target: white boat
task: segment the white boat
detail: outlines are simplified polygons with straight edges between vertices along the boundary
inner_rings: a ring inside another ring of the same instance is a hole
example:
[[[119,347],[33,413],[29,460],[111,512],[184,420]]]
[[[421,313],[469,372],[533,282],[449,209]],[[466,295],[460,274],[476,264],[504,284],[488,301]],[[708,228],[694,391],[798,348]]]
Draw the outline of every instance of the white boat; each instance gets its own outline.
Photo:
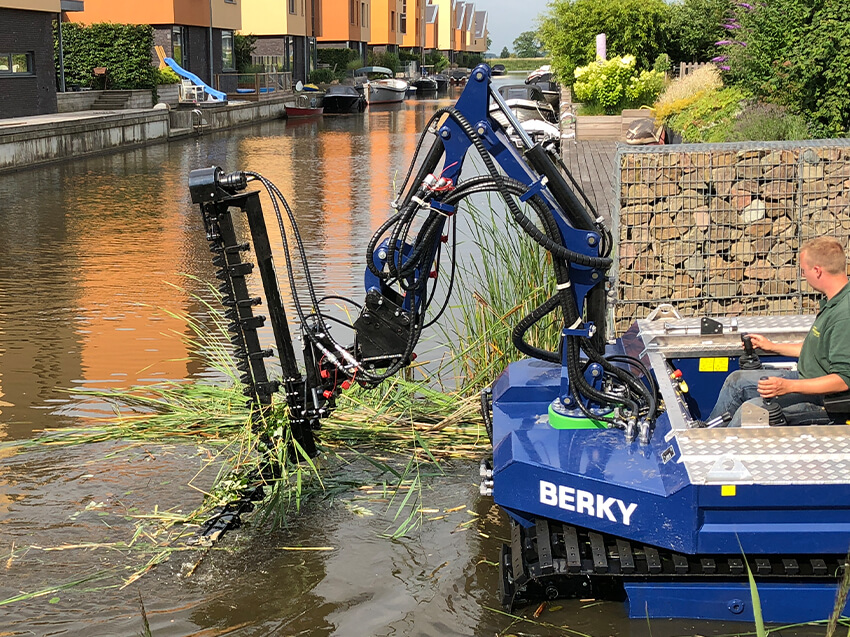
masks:
[[[403,101],[409,86],[406,81],[394,78],[391,70],[384,67],[371,66],[361,68],[355,71],[355,77],[361,78],[358,84],[361,88],[368,104],[392,103]]]
[[[558,146],[560,142],[560,135],[557,116],[551,104],[547,103],[540,88],[532,84],[527,85],[506,85],[499,87],[499,92],[513,115],[533,142]],[[510,139],[518,148],[522,148],[522,142],[519,135],[513,128],[507,118],[501,111],[496,103],[492,103],[490,107],[491,116],[501,125]]]

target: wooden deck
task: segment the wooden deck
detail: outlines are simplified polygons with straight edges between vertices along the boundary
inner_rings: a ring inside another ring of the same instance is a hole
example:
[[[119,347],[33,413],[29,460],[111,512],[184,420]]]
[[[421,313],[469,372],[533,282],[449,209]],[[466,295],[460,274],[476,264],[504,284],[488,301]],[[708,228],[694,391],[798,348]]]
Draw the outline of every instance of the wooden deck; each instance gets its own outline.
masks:
[[[564,163],[596,209],[597,213],[603,216],[607,225],[611,227],[612,216],[614,209],[616,193],[615,165],[616,155],[616,141],[573,141],[563,140],[561,150]]]

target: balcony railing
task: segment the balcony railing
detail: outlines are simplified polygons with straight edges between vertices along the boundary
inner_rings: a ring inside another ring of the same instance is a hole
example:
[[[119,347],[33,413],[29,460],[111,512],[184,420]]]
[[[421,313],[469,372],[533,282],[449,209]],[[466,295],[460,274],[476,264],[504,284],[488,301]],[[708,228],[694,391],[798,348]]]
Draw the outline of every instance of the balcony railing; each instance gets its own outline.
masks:
[[[238,99],[255,101],[287,93],[292,91],[292,72],[274,72],[272,73],[255,73],[219,74],[215,76],[215,88],[227,94],[229,99]]]

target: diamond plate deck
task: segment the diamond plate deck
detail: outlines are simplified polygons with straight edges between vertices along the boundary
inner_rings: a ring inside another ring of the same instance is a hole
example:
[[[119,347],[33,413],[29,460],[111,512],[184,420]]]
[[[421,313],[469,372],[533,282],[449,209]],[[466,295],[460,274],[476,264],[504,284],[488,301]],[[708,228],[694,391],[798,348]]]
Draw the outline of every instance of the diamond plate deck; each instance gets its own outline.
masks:
[[[681,452],[680,462],[684,463],[693,484],[702,484],[718,482],[731,483],[739,482],[765,484],[814,484],[850,482],[850,426],[808,426],[802,427],[685,430],[674,433]],[[711,479],[710,472],[725,460],[739,461],[751,477],[742,479]]]
[[[660,390],[665,402],[672,431],[667,434],[667,440],[676,439],[680,452],[678,462],[684,464],[692,484],[737,483],[790,484],[850,483],[850,426],[748,427],[732,429],[689,429],[690,417],[669,380],[662,374],[659,379]],[[657,370],[664,369],[668,359],[676,357],[722,356],[735,357],[741,353],[741,334],[749,332],[765,334],[777,342],[800,342],[809,330],[814,319],[811,315],[723,318],[723,334],[701,335],[699,318],[643,320],[638,321],[640,333],[651,367]]]

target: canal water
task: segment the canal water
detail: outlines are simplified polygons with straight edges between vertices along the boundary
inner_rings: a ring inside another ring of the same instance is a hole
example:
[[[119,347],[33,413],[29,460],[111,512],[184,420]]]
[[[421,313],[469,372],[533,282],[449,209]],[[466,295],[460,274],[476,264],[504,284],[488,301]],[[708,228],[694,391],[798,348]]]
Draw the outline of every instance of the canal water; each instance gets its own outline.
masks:
[[[143,515],[194,510],[214,478],[207,462],[214,450],[202,443],[146,444],[130,441],[54,447],[26,445],[43,430],[93,426],[112,415],[110,406],[79,393],[84,388],[117,388],[166,380],[205,379],[215,375],[183,337],[190,333],[181,312],[207,321],[203,302],[214,276],[199,214],[188,198],[187,177],[191,169],[212,165],[260,172],[278,185],[294,208],[320,293],[362,297],[363,249],[373,230],[388,216],[395,185],[400,183],[426,121],[438,106],[453,103],[446,100],[415,100],[358,114],[305,121],[274,121],[229,132],[38,168],[0,177],[0,485],[0,635],[139,635],[143,629],[141,602],[153,636],[274,635],[650,635],[726,634],[753,627],[661,621],[629,621],[623,604],[590,600],[557,601],[531,622],[518,622],[500,609],[495,561],[509,530],[505,519],[478,491],[477,459],[450,462],[442,476],[427,479],[422,504],[435,512],[408,538],[387,540],[394,510],[377,502],[356,503],[349,494],[312,503],[285,529],[259,533],[251,526],[231,532],[198,562],[198,553],[179,553],[126,584],[157,552],[153,524],[137,535]],[[520,609],[519,616],[530,617],[533,609]]]

